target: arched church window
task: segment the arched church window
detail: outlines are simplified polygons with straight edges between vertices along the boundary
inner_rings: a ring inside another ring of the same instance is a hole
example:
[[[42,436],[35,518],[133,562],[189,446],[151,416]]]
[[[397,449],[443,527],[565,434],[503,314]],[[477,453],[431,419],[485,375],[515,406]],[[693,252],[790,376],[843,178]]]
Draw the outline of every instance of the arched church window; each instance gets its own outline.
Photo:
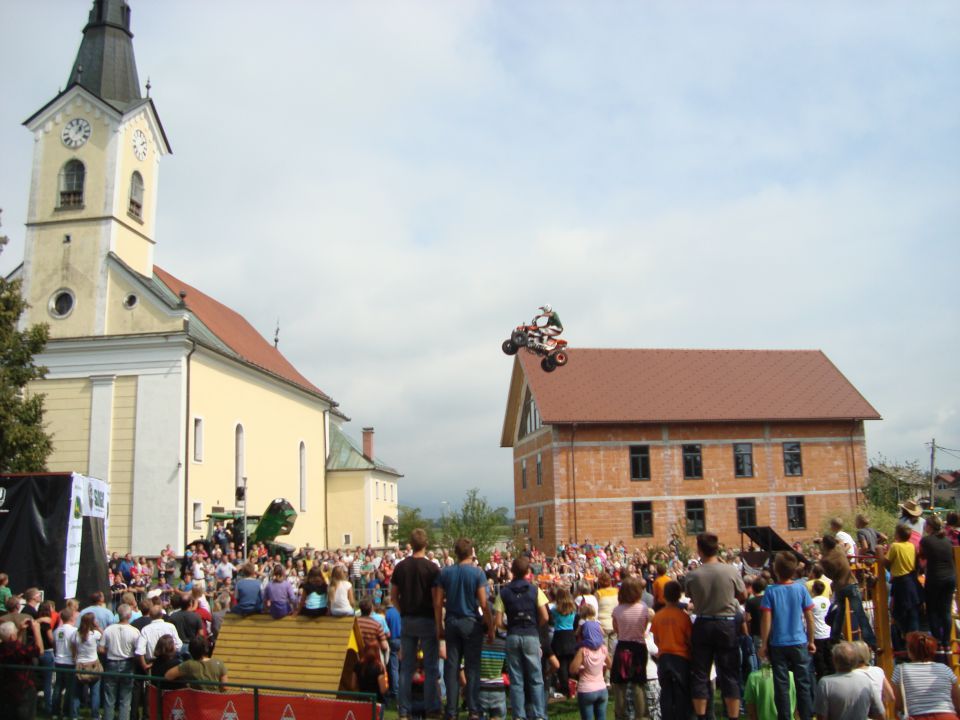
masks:
[[[244,486],[244,476],[245,472],[244,465],[244,430],[242,424],[237,424],[235,431],[235,487],[240,488]]]
[[[142,218],[144,186],[142,175],[138,172],[134,171],[131,177],[130,186],[130,192],[128,212],[137,218]]]
[[[85,174],[85,167],[81,161],[72,159],[63,166],[59,178],[59,208],[83,208],[83,198]]]
[[[305,443],[301,441],[299,445],[299,470],[300,492],[300,511],[304,513],[307,509],[307,484],[306,461],[306,454]]]

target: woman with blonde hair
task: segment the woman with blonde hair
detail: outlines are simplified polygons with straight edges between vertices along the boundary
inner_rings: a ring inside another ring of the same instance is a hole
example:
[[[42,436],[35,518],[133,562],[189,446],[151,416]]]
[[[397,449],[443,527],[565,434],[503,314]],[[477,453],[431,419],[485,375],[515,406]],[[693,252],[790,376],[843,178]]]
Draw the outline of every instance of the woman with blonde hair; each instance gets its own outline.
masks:
[[[855,671],[862,672],[868,676],[872,682],[879,704],[893,702],[894,698],[893,688],[882,669],[872,664],[871,650],[868,644],[860,639],[852,643],[857,652],[859,663]]]
[[[328,590],[328,607],[330,616],[355,616],[354,603],[354,596],[352,584],[349,580],[345,566],[338,564],[332,569]]]
[[[560,664],[558,675],[559,691],[565,697],[570,697],[569,666],[576,653],[577,647],[575,632],[575,622],[577,614],[577,608],[569,591],[566,587],[558,586],[554,593],[555,601],[550,607],[550,621],[554,629],[551,647]]]

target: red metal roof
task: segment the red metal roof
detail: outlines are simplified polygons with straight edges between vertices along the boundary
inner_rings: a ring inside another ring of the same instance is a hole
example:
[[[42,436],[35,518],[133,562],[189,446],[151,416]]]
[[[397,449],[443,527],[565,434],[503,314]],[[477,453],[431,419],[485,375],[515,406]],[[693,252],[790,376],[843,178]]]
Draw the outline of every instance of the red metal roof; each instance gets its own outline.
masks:
[[[154,266],[154,274],[177,296],[182,291],[186,293],[184,300],[188,309],[214,334],[244,361],[292,383],[312,393],[328,398],[325,394],[297,371],[295,367],[242,316],[233,310],[193,287],[180,280],[158,266]]]
[[[625,423],[665,422],[860,419],[881,419],[879,414],[820,350],[809,350],[570,349],[568,364],[548,374],[541,369],[539,357],[524,352],[517,356],[544,422]]]

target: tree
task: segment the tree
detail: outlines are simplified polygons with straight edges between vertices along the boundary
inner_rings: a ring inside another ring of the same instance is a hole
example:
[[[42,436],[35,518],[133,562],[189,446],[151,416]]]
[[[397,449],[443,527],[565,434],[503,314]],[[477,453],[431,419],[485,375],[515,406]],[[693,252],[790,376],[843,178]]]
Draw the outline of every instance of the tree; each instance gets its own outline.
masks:
[[[907,500],[929,496],[929,476],[915,460],[900,464],[890,463],[880,455],[871,462],[867,484],[863,488],[864,497],[868,503],[887,512],[899,514],[898,504]]]
[[[44,350],[49,336],[47,325],[34,325],[22,331],[18,329],[19,319],[28,306],[21,294],[21,284],[19,280],[10,281],[0,276],[0,472],[37,472],[46,470],[46,461],[52,449],[52,439],[43,428],[44,394],[26,393],[26,387],[30,381],[41,379],[46,375],[46,368],[34,364],[34,356]],[[0,253],[7,242],[7,237],[0,236]]]
[[[478,489],[474,488],[468,491],[460,509],[447,514],[440,520],[440,541],[443,547],[452,549],[457,539],[464,537],[472,540],[477,556],[481,563],[486,562],[497,541],[509,535],[509,531],[504,527],[508,525],[508,510],[504,507],[493,508],[484,497],[480,496]]]
[[[401,505],[398,508],[398,524],[391,529],[390,541],[396,543],[402,547],[406,545],[413,530],[420,528],[426,529],[432,526],[432,521],[422,516],[420,508]]]

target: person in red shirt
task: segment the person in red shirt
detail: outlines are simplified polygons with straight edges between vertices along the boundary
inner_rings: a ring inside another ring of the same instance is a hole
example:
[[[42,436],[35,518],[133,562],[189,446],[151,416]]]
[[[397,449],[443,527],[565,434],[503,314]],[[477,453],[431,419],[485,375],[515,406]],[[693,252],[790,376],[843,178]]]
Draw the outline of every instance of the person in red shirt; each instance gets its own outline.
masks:
[[[13,622],[8,621],[0,624],[0,665],[23,665],[25,670],[4,671],[0,676],[0,695],[11,712],[9,717],[24,718],[34,718],[37,695],[33,665],[43,646],[39,623],[28,617],[21,622],[19,631],[32,634],[33,643],[29,644],[19,641],[18,628]]]

